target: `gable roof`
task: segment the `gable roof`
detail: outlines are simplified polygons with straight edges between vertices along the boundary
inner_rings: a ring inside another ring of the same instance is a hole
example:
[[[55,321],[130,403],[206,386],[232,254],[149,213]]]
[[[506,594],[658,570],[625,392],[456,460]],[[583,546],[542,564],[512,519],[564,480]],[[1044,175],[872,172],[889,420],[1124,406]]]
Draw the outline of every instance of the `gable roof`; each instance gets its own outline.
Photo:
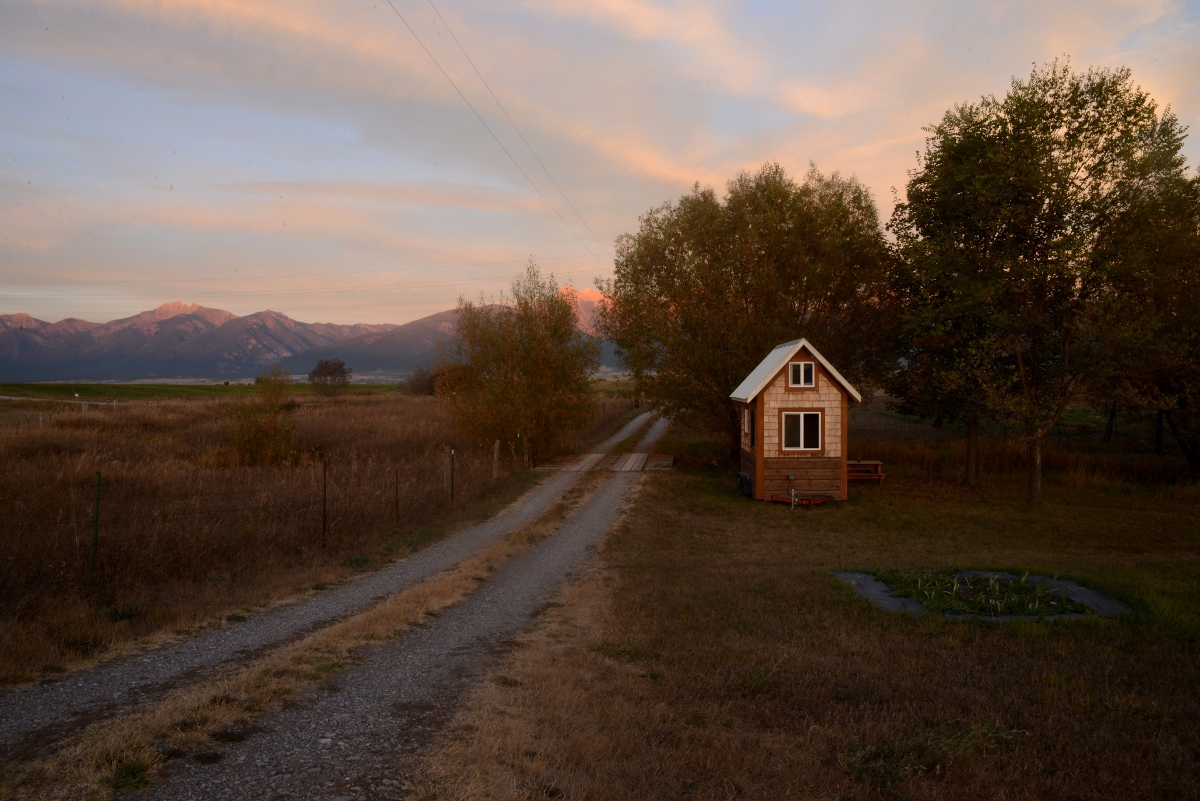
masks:
[[[803,348],[807,349],[837,383],[856,401],[861,402],[861,394],[806,340],[802,338],[775,347],[743,381],[730,396],[732,400],[747,403],[759,394],[766,385],[790,359]]]

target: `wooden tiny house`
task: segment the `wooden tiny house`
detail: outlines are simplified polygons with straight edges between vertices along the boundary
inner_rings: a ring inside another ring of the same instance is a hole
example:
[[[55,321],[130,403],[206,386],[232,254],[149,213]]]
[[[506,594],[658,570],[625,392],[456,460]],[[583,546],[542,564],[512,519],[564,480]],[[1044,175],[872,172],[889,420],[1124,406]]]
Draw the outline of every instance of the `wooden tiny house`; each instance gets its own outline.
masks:
[[[793,489],[802,496],[825,496],[839,500],[847,498],[847,456],[849,401],[861,402],[861,396],[805,338],[776,346],[729,397],[740,405],[742,421],[741,471],[739,482],[746,493],[759,501],[787,495]]]

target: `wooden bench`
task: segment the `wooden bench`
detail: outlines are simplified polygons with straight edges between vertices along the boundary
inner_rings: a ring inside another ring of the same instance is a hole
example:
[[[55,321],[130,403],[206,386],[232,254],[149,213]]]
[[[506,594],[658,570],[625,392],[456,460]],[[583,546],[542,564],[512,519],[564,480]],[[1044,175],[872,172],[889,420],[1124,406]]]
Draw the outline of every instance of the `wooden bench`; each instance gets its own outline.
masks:
[[[847,460],[848,479],[852,481],[866,481],[871,480],[881,482],[886,477],[882,470],[882,461],[863,460],[853,461]]]

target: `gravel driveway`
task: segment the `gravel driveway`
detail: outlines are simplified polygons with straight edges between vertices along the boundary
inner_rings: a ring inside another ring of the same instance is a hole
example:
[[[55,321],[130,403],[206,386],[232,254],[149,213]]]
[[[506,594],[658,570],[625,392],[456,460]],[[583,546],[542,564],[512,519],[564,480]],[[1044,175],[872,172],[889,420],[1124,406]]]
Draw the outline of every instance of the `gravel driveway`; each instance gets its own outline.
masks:
[[[555,588],[612,526],[640,480],[640,473],[617,472],[550,537],[503,566],[470,597],[424,627],[363,653],[363,661],[339,674],[303,703],[268,717],[245,740],[206,754],[207,765],[190,759],[169,766],[166,778],[149,792],[156,799],[369,799],[403,797],[406,787],[405,764],[445,720],[462,690],[496,660],[506,639],[530,622]],[[638,446],[637,452],[647,452],[666,426],[656,424]]]
[[[544,481],[496,517],[439,542],[391,566],[311,597],[252,615],[244,621],[209,630],[181,642],[141,654],[112,661],[56,679],[0,692],[0,761],[20,757],[82,725],[110,716],[130,704],[151,698],[172,687],[202,677],[351,615],[454,565],[530,521],[549,508],[578,477],[578,473],[563,472]],[[650,416],[643,413],[594,449],[606,451],[634,433]]]

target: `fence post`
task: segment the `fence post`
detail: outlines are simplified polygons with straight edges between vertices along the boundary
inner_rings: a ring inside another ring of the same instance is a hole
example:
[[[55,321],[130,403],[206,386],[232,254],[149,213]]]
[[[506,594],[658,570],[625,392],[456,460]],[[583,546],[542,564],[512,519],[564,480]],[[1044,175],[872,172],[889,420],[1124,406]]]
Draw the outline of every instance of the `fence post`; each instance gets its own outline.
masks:
[[[96,476],[94,506],[91,575],[94,580],[98,570],[99,524],[100,505],[101,495],[101,472],[97,471]]]
[[[399,501],[399,476],[398,467],[394,467],[394,507],[396,523],[398,524],[400,520]]]
[[[321,457],[322,469],[322,527],[321,544],[322,550],[326,550],[327,536],[327,463],[322,453]]]
[[[455,452],[453,448],[451,448],[450,453],[450,502],[452,506],[454,502],[455,464]]]
[[[498,439],[494,442],[493,455],[493,459],[492,480],[495,481],[498,477],[498,463],[500,440]]]

